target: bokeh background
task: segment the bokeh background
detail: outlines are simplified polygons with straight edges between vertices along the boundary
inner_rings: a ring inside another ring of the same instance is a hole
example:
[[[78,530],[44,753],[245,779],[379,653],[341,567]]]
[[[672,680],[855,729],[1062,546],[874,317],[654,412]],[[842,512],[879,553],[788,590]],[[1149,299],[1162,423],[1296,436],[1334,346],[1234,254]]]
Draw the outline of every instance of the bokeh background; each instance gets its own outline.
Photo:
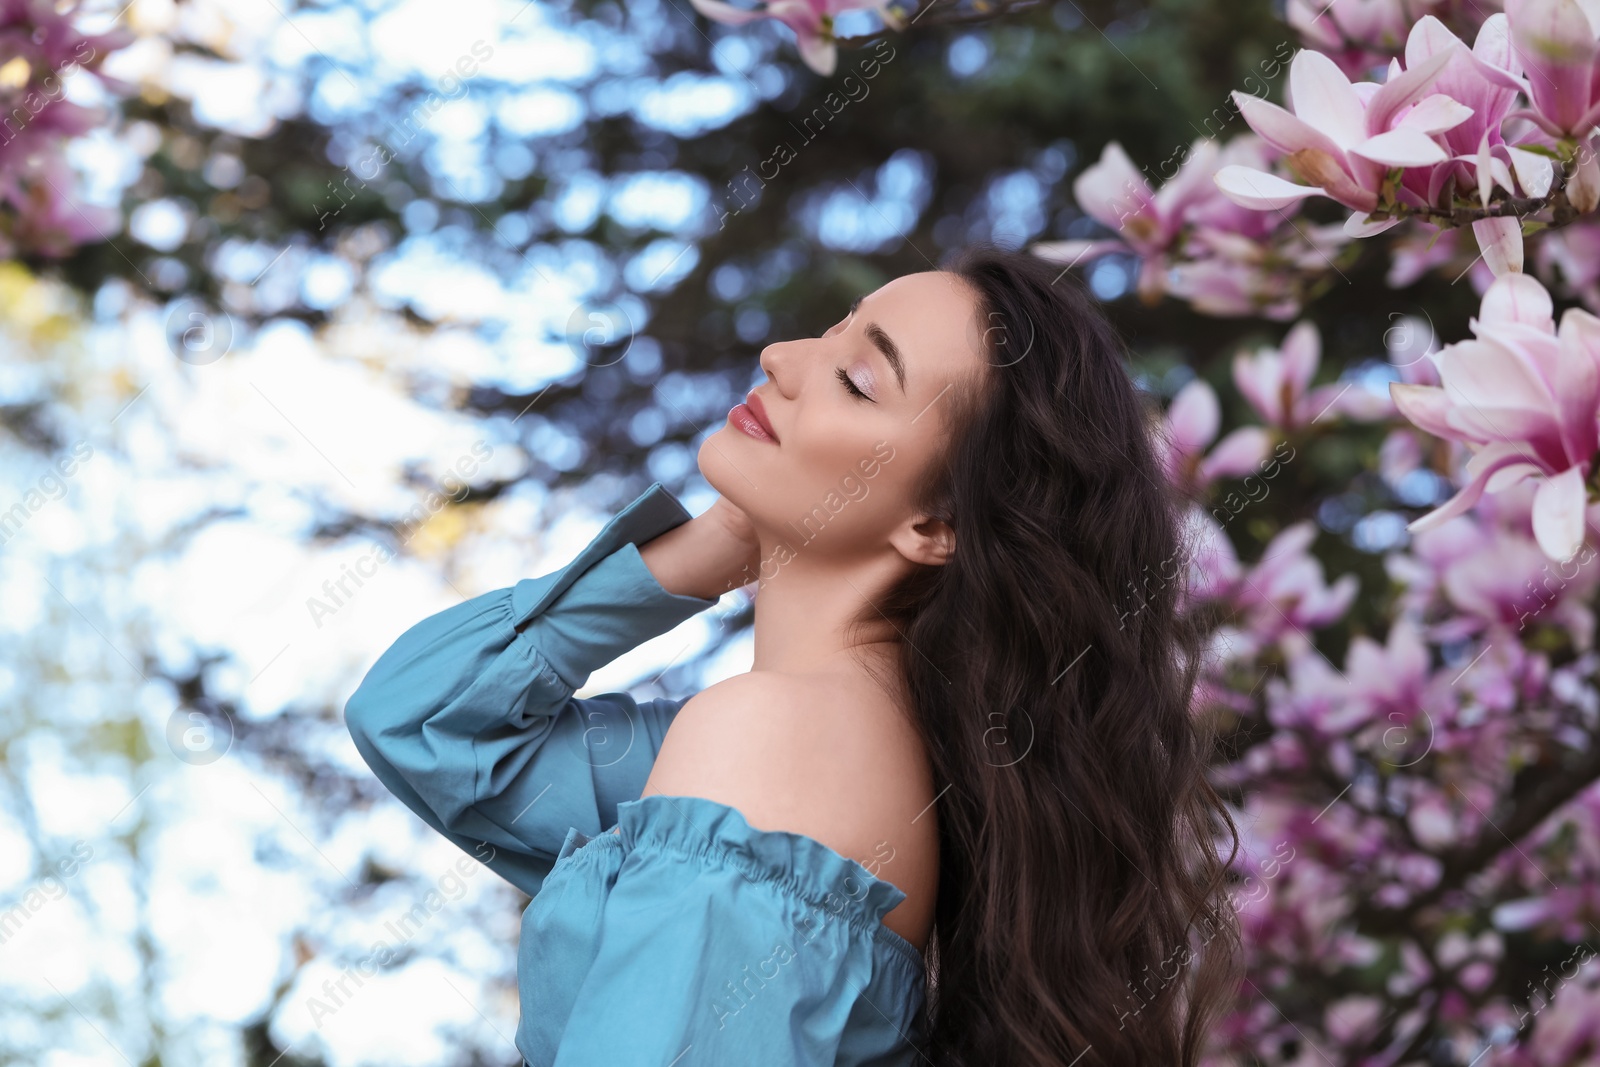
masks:
[[[33,1065],[515,1065],[517,892],[488,876],[454,875],[455,850],[387,795],[361,762],[342,724],[342,705],[374,658],[411,623],[466,598],[557,567],[652,480],[698,511],[711,501],[694,455],[760,373],[763,344],[826,329],[858,295],[979,239],[1012,246],[1119,237],[1105,187],[1074,186],[1113,143],[1157,187],[1204,141],[1248,136],[1233,90],[1283,100],[1290,57],[1317,37],[1352,71],[1382,69],[1424,10],[1470,40],[1496,4],[1170,0],[937,1],[901,30],[865,10],[839,14],[836,68],[822,74],[775,20],[725,26],[680,0],[136,0],[126,5],[1,1],[0,150],[0,1062]],[[1238,1008],[1217,1035],[1218,1064],[1572,1064],[1600,1062],[1591,968],[1599,855],[1591,567],[1554,572],[1531,538],[1527,482],[1424,541],[1406,523],[1451,496],[1462,450],[1414,429],[1390,405],[1388,386],[1468,330],[1492,274],[1470,239],[1405,230],[1410,246],[1337,238],[1342,213],[1324,200],[1282,215],[1304,244],[1249,260],[1254,279],[1207,303],[1193,274],[1150,272],[1165,246],[1142,225],[1120,235],[1130,246],[1063,257],[1127,338],[1137,381],[1168,409],[1175,470],[1223,534],[1197,582],[1219,614],[1218,657],[1197,711],[1220,723],[1216,773],[1247,834],[1237,882],[1252,957]],[[720,606],[598,671],[585,691],[681,696],[750,666],[748,600],[730,593]],[[1564,305],[1594,297],[1588,248],[1575,237],[1537,263]],[[432,891],[445,899],[374,978],[352,981],[352,968]],[[1231,455],[1196,467],[1214,439]]]

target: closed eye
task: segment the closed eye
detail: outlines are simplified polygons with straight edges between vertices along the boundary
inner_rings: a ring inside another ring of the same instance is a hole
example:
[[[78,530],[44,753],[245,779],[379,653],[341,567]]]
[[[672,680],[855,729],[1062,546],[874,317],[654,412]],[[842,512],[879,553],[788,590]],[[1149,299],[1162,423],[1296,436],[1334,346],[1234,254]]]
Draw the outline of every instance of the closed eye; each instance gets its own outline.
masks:
[[[863,399],[872,400],[869,396],[859,389],[843,368],[838,368],[835,375],[849,392],[859,399]]]

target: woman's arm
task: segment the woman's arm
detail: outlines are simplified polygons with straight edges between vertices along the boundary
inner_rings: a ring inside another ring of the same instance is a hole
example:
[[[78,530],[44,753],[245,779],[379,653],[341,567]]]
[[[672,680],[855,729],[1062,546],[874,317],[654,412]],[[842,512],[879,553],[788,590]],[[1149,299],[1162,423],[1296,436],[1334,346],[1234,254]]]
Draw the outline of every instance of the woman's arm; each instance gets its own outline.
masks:
[[[657,482],[607,524],[567,567],[459,603],[412,626],[377,660],[346,705],[346,722],[358,750],[380,780],[425,821],[530,895],[538,891],[570,827],[592,835],[615,824],[617,803],[638,797],[680,699],[636,702],[624,692],[574,699],[592,671],[716,603],[730,569],[727,527],[695,519]],[[672,585],[705,593],[677,593],[659,583],[638,549],[670,532],[680,533],[665,549],[652,550]]]
[[[758,579],[759,545],[753,526],[745,513],[723,497],[719,498],[701,515],[652,539],[640,549],[641,558],[662,587],[675,594],[716,599],[723,593]]]

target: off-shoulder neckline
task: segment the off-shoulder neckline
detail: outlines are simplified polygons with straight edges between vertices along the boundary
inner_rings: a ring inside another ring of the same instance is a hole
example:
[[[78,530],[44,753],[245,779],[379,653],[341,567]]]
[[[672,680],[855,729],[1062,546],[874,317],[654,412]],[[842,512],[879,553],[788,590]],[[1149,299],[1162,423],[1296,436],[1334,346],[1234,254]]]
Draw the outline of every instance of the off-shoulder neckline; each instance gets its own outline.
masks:
[[[792,831],[756,828],[739,808],[701,796],[655,793],[617,804],[617,834],[605,833],[602,838],[621,838],[630,850],[642,840],[693,854],[714,853],[751,876],[776,882],[813,904],[845,917],[847,922],[895,952],[921,977],[925,963],[921,950],[882,922],[882,916],[906,899],[907,894],[897,886],[872,874],[865,866],[811,836]]]

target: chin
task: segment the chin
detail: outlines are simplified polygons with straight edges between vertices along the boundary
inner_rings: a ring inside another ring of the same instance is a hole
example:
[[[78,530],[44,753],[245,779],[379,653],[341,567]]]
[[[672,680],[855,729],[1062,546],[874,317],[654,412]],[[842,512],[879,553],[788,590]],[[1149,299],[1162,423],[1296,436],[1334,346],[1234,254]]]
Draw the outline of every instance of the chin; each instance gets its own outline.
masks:
[[[702,476],[720,494],[737,503],[743,492],[751,488],[749,481],[740,473],[741,468],[749,475],[751,465],[742,446],[747,437],[730,427],[724,426],[721,430],[709,435],[699,448],[697,455],[697,465]]]

